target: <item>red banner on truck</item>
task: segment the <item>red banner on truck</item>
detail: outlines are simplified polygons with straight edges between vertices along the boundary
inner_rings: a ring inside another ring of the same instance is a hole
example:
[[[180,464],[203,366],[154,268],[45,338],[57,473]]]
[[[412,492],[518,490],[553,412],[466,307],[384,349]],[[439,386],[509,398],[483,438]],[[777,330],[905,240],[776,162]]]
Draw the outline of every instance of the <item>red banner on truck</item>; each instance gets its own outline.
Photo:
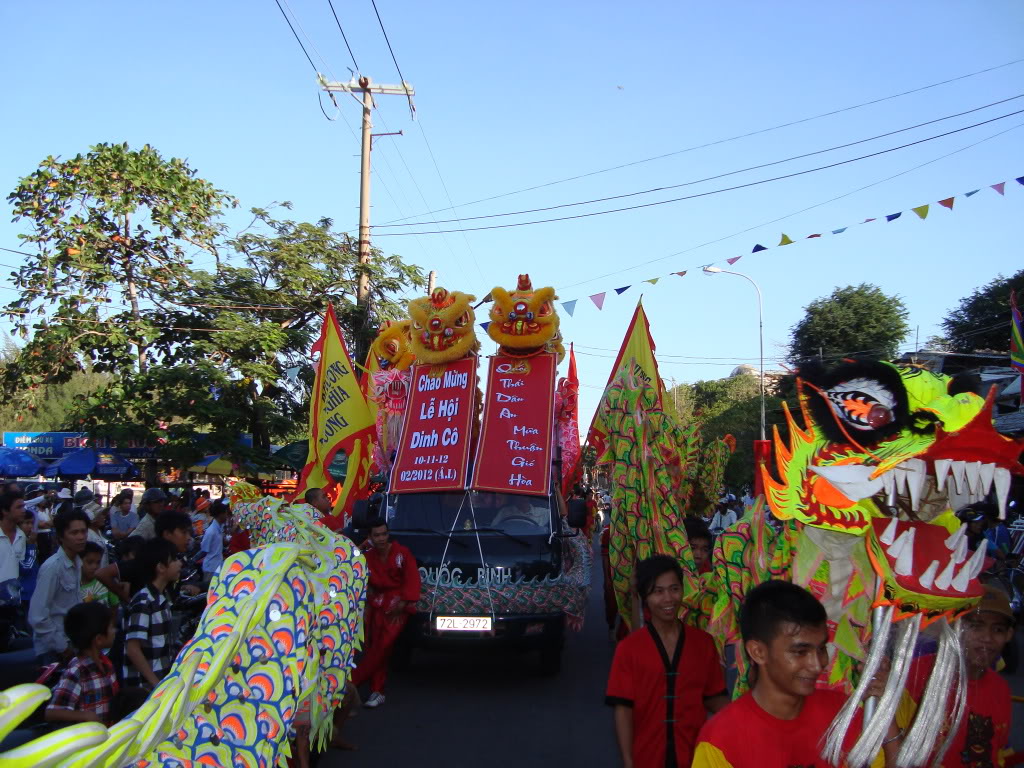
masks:
[[[438,366],[417,365],[412,368],[411,388],[397,454],[392,472],[389,493],[449,491],[458,491],[466,488],[474,410],[477,358],[471,357]]]
[[[528,358],[490,357],[489,376],[484,405],[481,436],[471,485],[472,489],[545,496],[550,492],[553,417],[556,362],[553,354],[541,354]]]

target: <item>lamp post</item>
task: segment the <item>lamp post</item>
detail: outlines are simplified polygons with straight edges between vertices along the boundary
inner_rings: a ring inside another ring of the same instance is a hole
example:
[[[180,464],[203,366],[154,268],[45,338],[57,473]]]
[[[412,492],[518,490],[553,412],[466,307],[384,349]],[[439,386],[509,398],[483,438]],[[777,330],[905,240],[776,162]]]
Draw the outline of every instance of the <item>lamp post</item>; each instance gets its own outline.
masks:
[[[759,285],[752,278],[745,274],[710,265],[703,266],[704,273],[710,275],[722,273],[738,276],[750,282],[756,290],[758,301],[759,331],[759,355],[760,365],[759,369],[760,387],[760,440],[755,442],[755,461],[762,463],[768,459],[769,446],[766,439],[765,391],[763,331],[763,308],[762,295]],[[762,493],[762,477],[760,472],[755,471],[755,495]]]

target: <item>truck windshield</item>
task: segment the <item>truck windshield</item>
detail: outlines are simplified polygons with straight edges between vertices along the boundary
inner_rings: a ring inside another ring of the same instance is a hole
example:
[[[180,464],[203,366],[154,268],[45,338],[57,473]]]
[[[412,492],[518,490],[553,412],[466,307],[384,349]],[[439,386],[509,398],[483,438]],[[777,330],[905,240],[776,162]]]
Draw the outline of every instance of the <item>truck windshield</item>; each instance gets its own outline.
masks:
[[[415,529],[458,533],[462,530],[491,528],[513,534],[548,534],[551,529],[550,497],[530,496],[489,492],[468,491],[463,493],[427,493],[397,494],[390,497],[392,512],[390,527],[395,533],[405,530],[415,533]],[[490,532],[482,531],[480,535],[497,535],[495,531]]]

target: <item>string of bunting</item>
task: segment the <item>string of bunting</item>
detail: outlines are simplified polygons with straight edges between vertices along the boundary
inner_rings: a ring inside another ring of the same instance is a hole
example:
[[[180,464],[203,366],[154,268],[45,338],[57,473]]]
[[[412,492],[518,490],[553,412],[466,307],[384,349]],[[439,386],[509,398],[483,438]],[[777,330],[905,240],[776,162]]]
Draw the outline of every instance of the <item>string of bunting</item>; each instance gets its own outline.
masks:
[[[588,297],[598,311],[603,310],[606,299],[612,295],[619,296],[626,292],[636,284],[631,284],[593,294]],[[768,246],[758,243],[751,248],[750,255],[765,251],[772,247],[780,247],[792,244],[797,241],[783,232],[779,241],[775,246]],[[807,240],[820,238],[829,233],[835,237],[849,230],[849,225],[838,228],[810,234],[800,239]],[[868,218],[860,223],[861,225],[883,220],[889,222],[899,219],[905,211],[900,211],[883,216]],[[908,209],[921,220],[926,220],[933,205],[929,203]],[[566,315],[573,316],[580,298],[559,301]],[[641,282],[655,285],[664,277],[676,276],[683,277],[687,275],[687,269],[647,279]],[[951,196],[938,201],[934,204],[953,212],[957,196]],[[998,195],[1005,196],[1006,181],[988,185]],[[711,264],[722,263],[734,265],[748,253],[724,259],[724,262],[711,262]],[[963,193],[960,197],[969,198],[980,192],[982,187]],[[1024,187],[1024,176],[1013,179]],[[488,321],[479,325],[486,330]]]

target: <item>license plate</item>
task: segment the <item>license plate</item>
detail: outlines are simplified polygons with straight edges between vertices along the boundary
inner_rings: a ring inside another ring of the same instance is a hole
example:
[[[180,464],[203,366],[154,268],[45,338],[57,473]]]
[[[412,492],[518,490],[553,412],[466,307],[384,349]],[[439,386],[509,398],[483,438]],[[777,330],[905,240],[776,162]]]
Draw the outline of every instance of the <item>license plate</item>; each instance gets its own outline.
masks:
[[[438,631],[490,631],[492,628],[492,621],[490,617],[446,616],[437,616],[435,626]]]

